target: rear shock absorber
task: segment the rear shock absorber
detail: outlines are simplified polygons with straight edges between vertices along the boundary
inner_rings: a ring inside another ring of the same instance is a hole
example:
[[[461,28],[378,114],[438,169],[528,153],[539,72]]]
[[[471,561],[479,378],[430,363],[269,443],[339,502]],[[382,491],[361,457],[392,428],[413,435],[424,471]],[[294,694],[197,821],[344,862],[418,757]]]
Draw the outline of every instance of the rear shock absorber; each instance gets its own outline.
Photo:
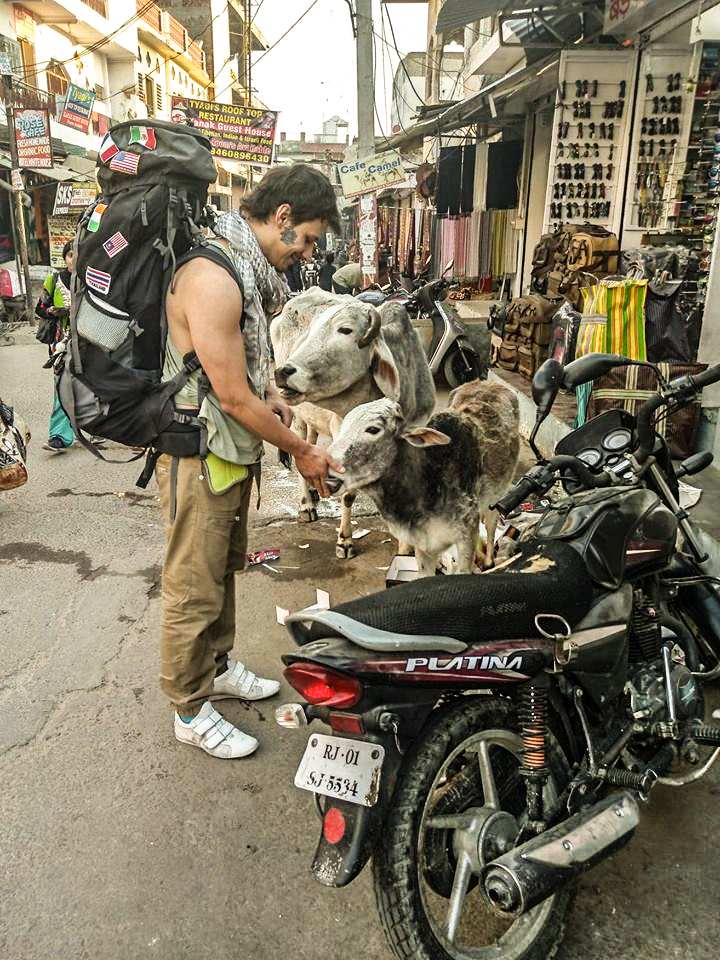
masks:
[[[660,626],[656,611],[642,590],[638,589],[634,592],[630,630],[630,658],[632,662],[652,661],[658,658],[660,654]]]
[[[528,684],[523,688],[519,711],[521,726],[522,748],[523,762],[520,770],[526,782],[528,810],[529,820],[541,823],[543,818],[542,799],[542,789],[549,772],[546,755],[546,732],[548,712],[548,678],[542,677]]]

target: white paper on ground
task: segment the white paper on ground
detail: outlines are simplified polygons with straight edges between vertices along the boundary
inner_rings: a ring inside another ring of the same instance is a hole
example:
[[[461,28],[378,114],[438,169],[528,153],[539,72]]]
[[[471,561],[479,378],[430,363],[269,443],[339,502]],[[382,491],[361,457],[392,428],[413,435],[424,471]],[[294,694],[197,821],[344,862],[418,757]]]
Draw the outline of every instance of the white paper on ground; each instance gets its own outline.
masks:
[[[689,485],[681,480],[678,481],[679,491],[679,504],[684,510],[697,504],[702,494],[702,489]]]

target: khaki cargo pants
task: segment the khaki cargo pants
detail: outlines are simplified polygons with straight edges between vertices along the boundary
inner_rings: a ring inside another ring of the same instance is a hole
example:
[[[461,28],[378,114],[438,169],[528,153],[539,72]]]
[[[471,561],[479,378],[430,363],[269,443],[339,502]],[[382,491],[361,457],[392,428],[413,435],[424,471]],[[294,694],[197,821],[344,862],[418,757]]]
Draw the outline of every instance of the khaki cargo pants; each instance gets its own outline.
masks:
[[[166,553],[162,577],[162,598],[160,672],[160,686],[179,714],[194,715],[209,698],[214,677],[226,669],[227,657],[233,646],[235,633],[235,573],[244,569],[247,549],[247,520],[253,473],[222,495],[210,493],[200,458],[178,458],[162,455],[156,463],[156,475],[166,528]]]

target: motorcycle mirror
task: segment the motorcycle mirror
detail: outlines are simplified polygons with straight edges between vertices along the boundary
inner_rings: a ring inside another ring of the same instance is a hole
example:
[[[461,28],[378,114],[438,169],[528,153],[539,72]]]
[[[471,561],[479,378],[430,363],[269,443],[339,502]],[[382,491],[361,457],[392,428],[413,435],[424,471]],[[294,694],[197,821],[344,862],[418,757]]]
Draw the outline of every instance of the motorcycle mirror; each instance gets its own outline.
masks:
[[[619,366],[642,365],[642,361],[636,361],[621,355],[598,353],[589,353],[570,362],[564,369],[562,384],[566,389],[572,389],[582,384],[589,382]]]
[[[453,268],[454,264],[454,258],[450,259],[444,268],[442,274],[443,277]]]
[[[534,454],[538,460],[543,458],[535,443],[535,438],[542,423],[548,415],[563,381],[563,365],[555,359],[549,358],[537,369],[532,382],[532,398],[536,405],[536,421],[528,442]]]

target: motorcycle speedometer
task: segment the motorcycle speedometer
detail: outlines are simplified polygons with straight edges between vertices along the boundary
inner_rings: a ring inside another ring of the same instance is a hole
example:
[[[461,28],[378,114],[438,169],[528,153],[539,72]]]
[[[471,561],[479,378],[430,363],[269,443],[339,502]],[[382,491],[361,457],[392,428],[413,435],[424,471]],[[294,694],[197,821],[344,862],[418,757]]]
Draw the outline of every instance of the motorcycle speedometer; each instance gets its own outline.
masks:
[[[615,452],[625,450],[630,444],[632,437],[630,430],[623,428],[618,428],[608,433],[602,440],[602,445],[606,450]]]
[[[602,455],[600,451],[594,448],[588,448],[575,454],[576,457],[591,467],[597,466],[602,460]]]

